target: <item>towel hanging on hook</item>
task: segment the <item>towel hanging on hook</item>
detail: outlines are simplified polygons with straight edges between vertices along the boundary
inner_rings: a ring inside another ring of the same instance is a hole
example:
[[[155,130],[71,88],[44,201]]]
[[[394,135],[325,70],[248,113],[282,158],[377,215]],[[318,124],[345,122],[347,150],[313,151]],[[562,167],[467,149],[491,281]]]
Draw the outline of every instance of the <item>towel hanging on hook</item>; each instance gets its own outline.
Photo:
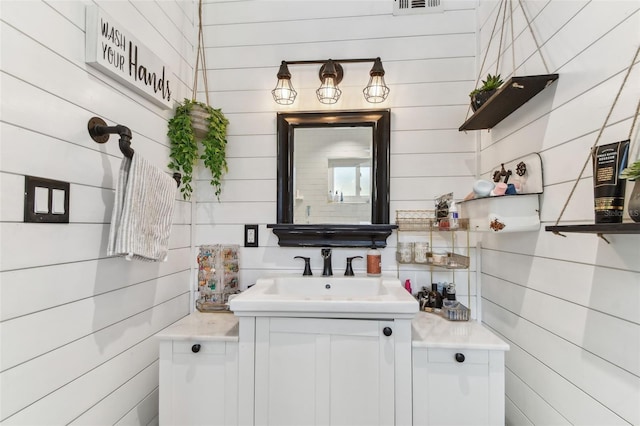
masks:
[[[94,141],[101,144],[106,143],[109,139],[110,134],[120,134],[119,147],[124,156],[131,158],[133,157],[134,151],[131,147],[132,134],[129,128],[123,125],[107,126],[105,121],[98,117],[92,117],[88,123],[88,130],[91,137]],[[172,175],[176,182],[179,187],[181,183],[181,174],[176,172]]]

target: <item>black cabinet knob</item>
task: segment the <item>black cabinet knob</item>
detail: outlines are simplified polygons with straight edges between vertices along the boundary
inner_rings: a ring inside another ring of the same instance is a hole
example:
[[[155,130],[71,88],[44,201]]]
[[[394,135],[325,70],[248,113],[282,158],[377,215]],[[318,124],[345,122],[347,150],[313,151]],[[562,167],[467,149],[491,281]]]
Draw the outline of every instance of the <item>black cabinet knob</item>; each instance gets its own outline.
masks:
[[[198,353],[200,351],[201,347],[201,345],[199,344],[194,344],[191,349],[193,353]]]
[[[383,329],[383,333],[385,336],[389,336],[392,335],[392,329],[389,327],[384,327]]]
[[[461,353],[456,353],[455,356],[456,361],[461,363],[465,361],[465,355]]]

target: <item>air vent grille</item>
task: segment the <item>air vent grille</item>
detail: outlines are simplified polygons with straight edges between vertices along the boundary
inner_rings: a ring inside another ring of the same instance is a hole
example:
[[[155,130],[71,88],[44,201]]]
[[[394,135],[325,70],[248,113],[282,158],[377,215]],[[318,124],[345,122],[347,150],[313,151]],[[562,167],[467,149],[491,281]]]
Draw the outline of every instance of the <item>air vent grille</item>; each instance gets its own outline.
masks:
[[[393,0],[394,3],[393,14],[396,15],[421,14],[426,13],[439,13],[444,11],[443,4],[442,4],[444,0]]]

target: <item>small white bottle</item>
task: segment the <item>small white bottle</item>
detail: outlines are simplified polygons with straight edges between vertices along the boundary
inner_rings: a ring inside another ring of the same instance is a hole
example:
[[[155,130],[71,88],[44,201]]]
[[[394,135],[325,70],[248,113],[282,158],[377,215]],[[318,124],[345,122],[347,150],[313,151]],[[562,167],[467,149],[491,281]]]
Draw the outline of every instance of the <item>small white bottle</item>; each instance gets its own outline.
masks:
[[[367,252],[366,256],[367,262],[367,276],[381,276],[381,253],[377,250],[375,246],[374,246]]]
[[[449,209],[449,228],[452,229],[456,229],[459,227],[458,214],[457,205],[456,205],[454,200],[451,200],[451,205]]]

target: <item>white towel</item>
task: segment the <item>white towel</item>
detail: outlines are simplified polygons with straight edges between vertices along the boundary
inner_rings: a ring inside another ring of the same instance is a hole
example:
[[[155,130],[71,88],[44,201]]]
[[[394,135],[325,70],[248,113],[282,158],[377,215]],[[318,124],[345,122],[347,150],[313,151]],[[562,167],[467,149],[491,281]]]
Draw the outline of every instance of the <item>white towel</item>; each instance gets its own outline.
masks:
[[[167,257],[169,239],[177,186],[174,179],[134,152],[133,159],[124,156],[121,166],[117,183],[107,252],[108,256],[126,256],[127,260],[135,259],[147,261],[165,261]]]

